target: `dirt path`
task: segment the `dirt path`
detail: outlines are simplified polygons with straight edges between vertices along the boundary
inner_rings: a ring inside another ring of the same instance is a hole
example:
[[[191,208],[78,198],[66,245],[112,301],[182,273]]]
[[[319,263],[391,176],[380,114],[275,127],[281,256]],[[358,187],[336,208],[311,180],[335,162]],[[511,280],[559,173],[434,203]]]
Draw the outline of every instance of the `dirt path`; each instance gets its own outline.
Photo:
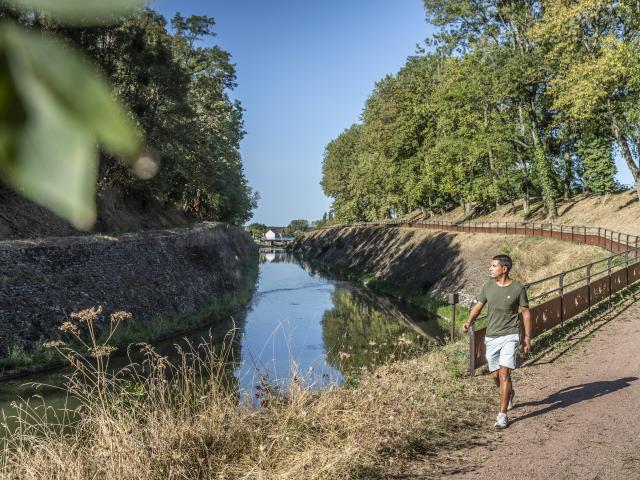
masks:
[[[627,306],[623,311],[609,314],[604,321],[572,339],[576,345],[567,352],[557,350],[533,365],[516,371],[515,382],[517,397],[516,406],[510,413],[511,426],[503,431],[489,434],[488,444],[448,455],[448,466],[440,470],[441,477],[461,479],[507,479],[512,478],[535,479],[640,479],[640,301]],[[487,429],[492,428],[493,418],[488,418]],[[490,381],[487,376],[477,381]]]

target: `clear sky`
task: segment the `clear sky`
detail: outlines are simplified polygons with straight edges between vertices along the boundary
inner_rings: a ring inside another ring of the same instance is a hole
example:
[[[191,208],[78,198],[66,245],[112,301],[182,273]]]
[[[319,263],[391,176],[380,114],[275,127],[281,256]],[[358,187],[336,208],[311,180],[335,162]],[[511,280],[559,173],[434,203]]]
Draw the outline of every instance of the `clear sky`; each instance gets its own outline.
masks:
[[[426,24],[421,0],[326,0],[320,1],[285,0],[158,0],[151,5],[169,20],[177,10],[185,17],[193,14],[213,16],[216,21],[216,44],[230,53],[236,66],[238,86],[232,95],[243,104],[246,135],[240,146],[246,175],[252,187],[260,193],[261,198],[252,220],[272,226],[286,226],[293,218],[319,219],[331,204],[320,188],[322,158],[325,145],[343,130],[358,121],[362,108],[375,83],[386,75],[396,73],[433,29]]]
[[[366,99],[377,81],[389,74],[394,74],[404,65],[406,57],[415,53],[416,46],[433,33],[433,28],[426,23],[421,0],[155,0],[151,5],[169,20],[178,10],[183,16],[206,15],[215,17],[217,37],[214,42],[230,53],[236,66],[238,86],[231,96],[240,100],[245,110],[244,116],[246,135],[240,146],[246,175],[252,187],[260,193],[261,198],[252,220],[272,226],[286,226],[293,218],[318,219],[329,209],[330,199],[324,196],[320,187],[322,158],[325,145],[342,131],[358,120]],[[631,175],[623,161],[618,157],[618,180],[625,184],[631,184]]]

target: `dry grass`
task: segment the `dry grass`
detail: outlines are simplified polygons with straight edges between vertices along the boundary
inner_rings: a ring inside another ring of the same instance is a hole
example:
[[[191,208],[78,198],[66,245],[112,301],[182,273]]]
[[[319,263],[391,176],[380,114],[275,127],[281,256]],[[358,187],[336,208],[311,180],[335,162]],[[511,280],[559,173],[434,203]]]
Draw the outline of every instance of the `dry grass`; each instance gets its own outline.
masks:
[[[604,196],[592,195],[578,195],[567,201],[562,200],[558,201],[558,210],[559,218],[554,222],[558,224],[601,227],[636,235],[640,235],[640,204],[635,188],[618,193]],[[478,213],[468,217],[462,208],[458,208],[433,218],[438,220],[457,221],[469,220],[474,221],[513,221],[520,222],[524,220],[521,201],[516,201],[516,212],[512,212],[512,205],[503,205],[495,211],[486,214]],[[537,201],[532,204],[532,213],[528,221],[537,222],[548,221],[541,203]],[[408,218],[419,219],[426,218],[420,212],[414,212]]]
[[[471,430],[486,421],[488,383],[475,381],[463,376],[468,361],[466,343],[451,344],[418,358],[381,367],[361,377],[356,388],[309,389],[298,376],[285,391],[273,394],[261,409],[239,401],[237,394],[226,382],[225,359],[206,344],[181,353],[181,360],[173,365],[144,345],[146,360],[114,374],[108,373],[106,349],[88,341],[89,350],[103,360],[102,364],[59,346],[76,367],[67,387],[70,396],[80,398],[82,405],[74,413],[44,418],[25,405],[17,405],[17,428],[7,435],[0,458],[0,477],[8,479],[199,479],[203,478],[294,479],[340,479],[364,477],[384,478],[388,461],[461,445]],[[60,425],[71,418],[75,419],[73,427],[64,429]]]
[[[453,243],[464,266],[461,270],[462,274],[457,290],[463,294],[463,301],[474,297],[488,279],[488,269],[492,256],[499,254],[508,254],[515,261],[511,276],[522,283],[529,283],[608,257],[611,253],[598,247],[571,243],[548,238],[495,234],[463,233],[451,233],[455,238]],[[558,287],[558,279],[554,278],[542,283],[534,285],[529,291],[531,297]],[[565,285],[587,275],[584,269],[566,276]],[[439,282],[435,282],[434,291],[448,294],[447,283],[441,288]],[[445,281],[449,280],[443,275]]]
[[[514,262],[512,276],[522,282],[531,282],[593,261],[611,255],[609,252],[598,247],[570,243],[552,239],[544,238],[517,236],[509,236],[498,234],[460,234],[460,244],[461,250],[465,256],[479,258],[486,265],[483,274],[487,275],[491,257],[498,254],[503,253],[510,255]]]

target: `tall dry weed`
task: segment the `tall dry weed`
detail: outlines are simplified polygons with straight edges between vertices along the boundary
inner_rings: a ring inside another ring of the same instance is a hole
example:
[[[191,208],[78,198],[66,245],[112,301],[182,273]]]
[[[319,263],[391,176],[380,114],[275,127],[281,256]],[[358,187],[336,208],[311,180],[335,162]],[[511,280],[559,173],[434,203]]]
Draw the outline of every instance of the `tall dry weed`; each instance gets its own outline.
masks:
[[[56,345],[75,367],[66,387],[69,397],[79,400],[78,408],[46,416],[35,416],[28,405],[16,404],[17,427],[7,433],[0,458],[0,476],[7,479],[199,479],[203,478],[298,479],[353,479],[367,472],[384,476],[384,459],[429,452],[445,446],[454,446],[465,439],[466,431],[482,422],[486,408],[485,385],[462,376],[467,361],[465,344],[451,344],[419,358],[384,366],[362,376],[356,388],[311,389],[299,374],[258,409],[249,402],[240,401],[237,386],[229,382],[228,351],[233,339],[227,338],[227,347],[216,351],[209,341],[182,349],[175,363],[158,354],[149,345],[138,345],[145,359],[114,372],[108,369],[109,345],[98,343],[91,327],[97,314],[93,310],[65,327],[73,335],[90,335],[82,354],[65,346]]]

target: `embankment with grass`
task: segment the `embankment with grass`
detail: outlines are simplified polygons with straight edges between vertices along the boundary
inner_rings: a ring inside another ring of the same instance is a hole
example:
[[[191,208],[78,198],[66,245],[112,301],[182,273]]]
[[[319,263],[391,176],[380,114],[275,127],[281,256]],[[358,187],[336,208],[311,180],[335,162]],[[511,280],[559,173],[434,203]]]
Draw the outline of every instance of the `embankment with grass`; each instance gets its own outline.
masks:
[[[105,367],[109,347],[89,342],[91,356],[59,346],[60,350],[76,369],[67,386],[68,394],[81,402],[80,409],[55,416],[42,414],[43,410],[17,401],[14,417],[3,419],[4,426],[13,425],[11,432],[5,431],[0,451],[0,478],[33,480],[89,478],[106,479],[279,479],[438,478],[444,471],[439,462],[449,451],[491,441],[487,434],[496,406],[495,388],[492,381],[481,381],[467,376],[468,345],[465,340],[444,345],[416,358],[396,362],[367,371],[346,386],[319,390],[310,388],[304,374],[295,374],[286,389],[265,390],[261,409],[239,399],[237,389],[225,381],[228,368],[228,354],[205,344],[184,350],[180,358],[172,363],[144,345],[145,361],[112,375]],[[536,339],[535,350],[546,351],[556,345],[565,350],[562,338],[592,329],[609,320],[601,306],[566,323],[558,330]],[[616,310],[633,299],[634,292],[622,292],[615,297]],[[85,311],[76,317],[80,325],[89,325],[95,313]],[[72,428],[61,429],[59,425],[72,419]]]
[[[11,376],[18,370],[57,362],[56,356],[42,347],[42,343],[59,337],[58,327],[75,311],[102,305],[104,314],[98,321],[98,329],[105,327],[110,313],[123,310],[131,313],[133,317],[112,340],[122,346],[131,342],[160,340],[170,335],[179,334],[229,315],[249,301],[257,278],[258,264],[257,248],[249,236],[240,228],[222,224],[201,224],[187,229],[175,229],[111,237],[97,236],[72,237],[26,241],[0,242],[0,260],[13,267],[2,279],[5,287],[0,297],[0,375]]]
[[[525,215],[522,202],[517,200],[512,204],[505,204],[490,212],[483,211],[480,206],[467,211],[460,207],[444,212],[430,212],[436,215],[426,212],[416,211],[404,218],[408,220],[439,220],[455,222],[465,221],[492,222],[521,222],[526,221],[539,223],[552,221],[557,224],[583,226],[600,227],[635,235],[640,235],[640,203],[635,189],[631,189],[607,195],[583,194],[577,195],[569,199],[557,199],[558,207],[558,218],[552,220],[548,218],[541,199],[532,200],[529,214]]]
[[[488,266],[492,257],[498,254],[509,254],[514,260],[512,276],[523,283],[532,281],[609,256],[609,252],[597,247],[569,243],[546,238],[438,231],[408,228],[391,228],[368,226],[336,227],[308,232],[293,244],[292,249],[318,268],[339,272],[370,287],[403,299],[448,318],[451,314],[447,301],[447,293],[461,293],[460,321],[464,316],[465,310],[488,278]]]

